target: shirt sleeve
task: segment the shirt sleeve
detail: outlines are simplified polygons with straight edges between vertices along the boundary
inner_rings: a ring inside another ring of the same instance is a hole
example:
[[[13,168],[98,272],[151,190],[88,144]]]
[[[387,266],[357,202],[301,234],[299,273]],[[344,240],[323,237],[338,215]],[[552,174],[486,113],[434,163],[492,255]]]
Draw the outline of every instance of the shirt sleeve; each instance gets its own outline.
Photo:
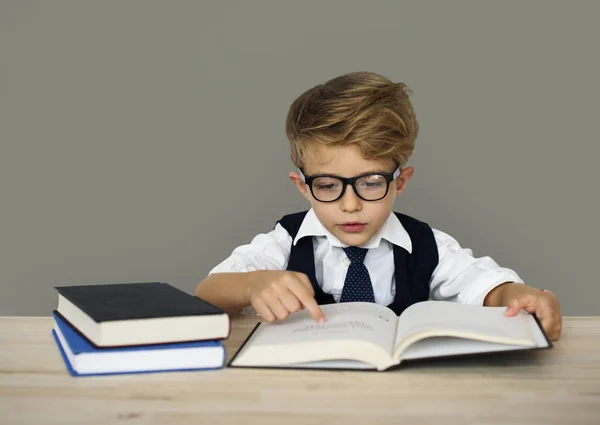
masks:
[[[437,266],[434,270],[430,283],[430,293],[432,299],[437,300],[453,301],[466,304],[482,305],[487,294],[497,286],[505,282],[514,282],[523,283],[516,271],[499,266],[491,257],[474,258],[472,250],[461,247],[457,241],[446,233],[433,229],[434,236],[438,247],[439,261]]]
[[[292,239],[288,232],[278,223],[270,233],[256,235],[249,244],[242,245],[234,249],[231,255],[211,270],[208,274],[227,272],[247,272],[259,270],[285,270],[287,266],[292,244]]]

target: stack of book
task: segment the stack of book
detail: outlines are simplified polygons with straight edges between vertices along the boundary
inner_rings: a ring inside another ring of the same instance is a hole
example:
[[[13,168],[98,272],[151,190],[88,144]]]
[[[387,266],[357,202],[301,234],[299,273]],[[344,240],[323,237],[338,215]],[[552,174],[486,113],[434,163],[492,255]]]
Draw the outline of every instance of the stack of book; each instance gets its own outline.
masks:
[[[216,369],[224,367],[226,354],[222,340],[228,338],[230,331],[230,319],[226,312],[202,299],[193,296],[166,283],[152,282],[97,285],[56,287],[58,294],[58,308],[53,312],[54,326],[52,333],[70,374],[74,376],[140,373],[166,371]]]

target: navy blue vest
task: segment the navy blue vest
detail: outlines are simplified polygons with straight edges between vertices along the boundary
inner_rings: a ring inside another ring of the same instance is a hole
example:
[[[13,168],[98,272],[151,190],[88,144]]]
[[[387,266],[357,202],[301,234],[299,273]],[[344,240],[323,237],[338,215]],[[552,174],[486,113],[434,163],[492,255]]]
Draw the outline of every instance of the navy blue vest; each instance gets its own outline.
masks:
[[[404,248],[393,245],[395,269],[395,283],[396,287],[395,300],[388,306],[398,315],[413,303],[429,300],[429,284],[431,276],[439,261],[437,246],[432,230],[427,224],[409,216],[394,212],[410,236],[412,243],[412,253],[410,254]],[[318,304],[329,304],[335,302],[333,296],[324,292],[316,279],[314,261],[313,237],[306,237],[299,240],[296,245],[292,245],[287,270],[301,272],[307,275],[312,284]],[[294,239],[307,212],[303,211],[285,216],[278,222],[290,235]]]

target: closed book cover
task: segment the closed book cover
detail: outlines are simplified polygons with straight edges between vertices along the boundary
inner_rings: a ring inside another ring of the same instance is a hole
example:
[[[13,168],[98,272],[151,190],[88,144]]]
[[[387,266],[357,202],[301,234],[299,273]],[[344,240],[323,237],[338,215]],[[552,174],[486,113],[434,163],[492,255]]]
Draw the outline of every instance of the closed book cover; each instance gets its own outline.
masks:
[[[140,373],[195,370],[218,369],[224,367],[226,351],[224,345],[219,341],[204,341],[181,343],[140,346],[124,348],[99,348],[94,346],[63,318],[55,310],[54,315],[54,328],[52,333],[63,358],[68,371],[73,376]]]
[[[156,282],[129,283],[94,285],[64,286],[56,287],[59,297],[57,311],[98,347],[141,345],[189,341],[223,339],[228,337],[230,330],[230,322],[228,313],[206,301],[185,292],[166,283]]]

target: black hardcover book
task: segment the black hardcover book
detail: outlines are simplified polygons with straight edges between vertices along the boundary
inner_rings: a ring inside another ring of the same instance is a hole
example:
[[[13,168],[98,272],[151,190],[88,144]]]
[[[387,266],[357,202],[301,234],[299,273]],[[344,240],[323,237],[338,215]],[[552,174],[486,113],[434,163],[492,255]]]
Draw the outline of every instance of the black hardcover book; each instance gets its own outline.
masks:
[[[98,347],[140,345],[205,340],[223,339],[228,337],[230,329],[229,317],[225,311],[199,298],[185,292],[166,283],[155,282],[130,283],[95,285],[67,286],[55,287],[59,295],[58,312],[94,344]]]

